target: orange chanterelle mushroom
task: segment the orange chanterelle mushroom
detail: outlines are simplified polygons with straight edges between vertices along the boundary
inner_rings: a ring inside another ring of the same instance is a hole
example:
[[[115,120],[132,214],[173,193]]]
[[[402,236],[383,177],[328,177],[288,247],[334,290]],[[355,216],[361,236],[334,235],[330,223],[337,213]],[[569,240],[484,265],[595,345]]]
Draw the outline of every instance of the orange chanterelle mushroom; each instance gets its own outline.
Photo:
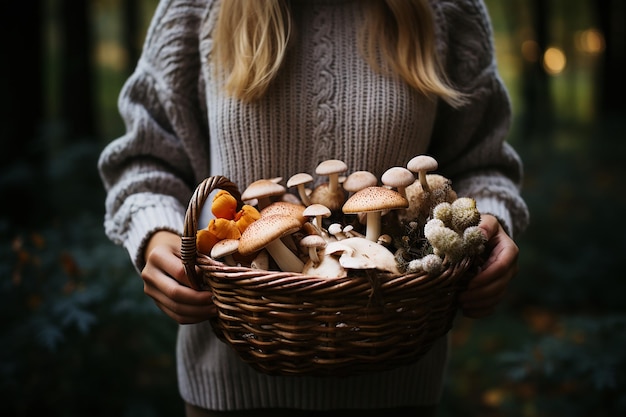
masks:
[[[211,220],[206,228],[198,231],[196,239],[198,252],[209,255],[217,242],[227,239],[239,239],[246,228],[260,217],[258,210],[251,206],[245,205],[237,212],[237,201],[231,194],[224,190],[219,190],[212,200],[211,211],[215,217]]]

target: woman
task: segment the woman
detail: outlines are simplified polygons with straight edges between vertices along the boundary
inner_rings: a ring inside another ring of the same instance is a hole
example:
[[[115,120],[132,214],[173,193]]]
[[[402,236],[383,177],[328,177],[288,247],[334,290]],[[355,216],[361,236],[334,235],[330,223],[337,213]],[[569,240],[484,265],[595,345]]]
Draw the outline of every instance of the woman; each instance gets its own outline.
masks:
[[[516,271],[518,249],[511,237],[525,228],[529,213],[519,193],[522,171],[518,156],[504,141],[510,122],[509,99],[496,70],[490,24],[485,7],[480,0],[343,0],[227,0],[162,0],[151,23],[140,62],[121,92],[119,106],[128,132],[105,149],[98,164],[107,191],[105,231],[113,241],[125,246],[145,282],[145,291],[170,318],[180,323],[177,350],[179,386],[189,415],[275,415],[281,409],[289,415],[324,410],[339,410],[337,415],[389,413],[395,415],[433,415],[441,396],[447,353],[447,338],[437,341],[429,353],[416,364],[372,375],[344,378],[270,377],[254,371],[212,335],[206,319],[216,312],[209,293],[191,290],[179,258],[180,236],[187,203],[195,186],[207,176],[221,174],[242,187],[259,178],[288,177],[300,171],[312,172],[319,161],[340,158],[353,170],[369,170],[379,177],[386,168],[404,165],[415,155],[427,153],[438,159],[441,173],[451,179],[458,194],[474,197],[482,214],[481,226],[488,240],[489,260],[461,298],[463,311],[469,318],[491,315]]]

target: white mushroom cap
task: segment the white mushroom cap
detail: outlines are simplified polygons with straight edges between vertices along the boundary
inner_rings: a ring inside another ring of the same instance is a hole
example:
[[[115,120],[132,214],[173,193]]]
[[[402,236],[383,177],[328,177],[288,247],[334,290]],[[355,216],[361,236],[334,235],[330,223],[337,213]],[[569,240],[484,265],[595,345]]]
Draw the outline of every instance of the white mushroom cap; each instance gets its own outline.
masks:
[[[321,162],[316,168],[315,173],[318,175],[329,176],[329,188],[331,193],[336,192],[339,182],[338,181],[339,174],[347,171],[348,167],[342,160],[332,159]]]
[[[305,185],[313,182],[313,178],[310,174],[306,173],[298,173],[289,178],[287,183],[287,187],[297,187],[298,193],[303,204],[307,206],[311,204],[308,195],[306,191]]]
[[[378,184],[378,180],[376,176],[372,173],[368,171],[356,171],[352,173],[346,178],[342,184],[343,188],[347,191],[352,193],[360,190],[369,186],[375,186]]]
[[[313,262],[316,266],[320,261],[316,250],[326,247],[326,240],[318,235],[308,235],[300,240],[300,245],[308,251],[309,257]]]
[[[321,250],[318,254],[320,260],[319,264],[315,265],[311,259],[304,266],[302,273],[306,275],[317,276],[329,278],[342,278],[347,276],[347,272],[340,264],[337,258],[333,256],[325,254],[325,250]]]
[[[286,190],[285,187],[272,180],[266,179],[261,179],[251,183],[244,191],[241,195],[241,199],[244,201],[254,200],[254,199],[258,200],[258,206],[260,210],[270,204],[270,197],[284,194]]]
[[[427,172],[434,171],[438,168],[438,162],[433,157],[426,155],[418,155],[411,159],[407,164],[407,169],[413,172],[418,174],[419,180],[422,186],[425,191],[430,191],[429,185],[426,179]]]
[[[333,236],[338,240],[342,240],[342,239],[346,238],[346,236],[343,232],[343,226],[339,223],[333,223],[328,226],[328,233]]]
[[[331,214],[331,210],[324,205],[315,203],[308,206],[303,212],[303,216],[310,217],[314,219],[314,225],[321,231],[323,230],[322,223],[322,218],[328,218]]]
[[[226,264],[230,265],[234,265],[235,263],[231,255],[238,251],[239,243],[239,239],[222,239],[215,244],[212,248],[210,254],[213,259],[217,259],[224,258]]]
[[[395,257],[388,249],[381,245],[364,238],[352,237],[341,241],[331,242],[326,246],[325,253],[331,255],[340,253],[339,261],[342,266],[347,269],[375,269],[396,274],[400,274]]]
[[[380,233],[381,212],[387,210],[402,209],[408,207],[408,201],[397,192],[383,187],[368,187],[357,192],[349,198],[343,206],[342,211],[346,214],[350,214],[367,213],[366,230],[366,239],[376,242]]]
[[[415,182],[415,177],[413,173],[409,170],[403,167],[392,167],[385,171],[381,177],[381,180],[383,184],[396,189],[405,199],[406,197],[405,188]]]
[[[239,252],[243,255],[249,255],[265,247],[282,271],[297,272],[301,272],[304,265],[302,261],[290,250],[284,244],[280,239],[297,231],[301,228],[301,224],[298,219],[284,215],[269,215],[261,218],[250,224],[242,234],[240,239]]]

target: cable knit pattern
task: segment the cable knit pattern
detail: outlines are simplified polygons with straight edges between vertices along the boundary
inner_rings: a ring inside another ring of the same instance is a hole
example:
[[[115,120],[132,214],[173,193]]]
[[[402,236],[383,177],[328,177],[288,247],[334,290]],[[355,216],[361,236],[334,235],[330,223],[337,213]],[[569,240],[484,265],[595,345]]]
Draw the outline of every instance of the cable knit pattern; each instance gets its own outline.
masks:
[[[451,178],[458,193],[476,198],[480,210],[496,215],[512,235],[526,228],[529,214],[519,192],[523,168],[516,152],[504,142],[511,119],[510,101],[496,70],[490,24],[484,4],[478,0],[431,0],[436,19],[437,47],[451,81],[468,96],[468,104],[459,110],[425,98],[396,77],[383,75],[372,70],[358,52],[357,35],[363,16],[362,1],[290,0],[297,32],[283,66],[270,91],[260,101],[246,104],[222,94],[222,77],[213,65],[211,35],[219,10],[219,0],[161,0],[151,24],[140,61],[120,94],[119,107],[127,132],[104,149],[98,165],[107,191],[105,231],[113,241],[126,247],[138,271],[144,266],[143,251],[148,237],[158,229],[181,232],[186,205],[196,184],[209,175],[226,175],[242,188],[257,178],[288,177],[299,171],[313,172],[321,159],[342,158],[353,171],[367,169],[380,176],[389,166],[402,166],[416,154],[430,153],[440,161],[441,173]],[[419,363],[384,373],[344,379],[269,377],[258,373],[238,359],[232,350],[212,336],[208,323],[181,326],[177,344],[179,387],[184,400],[201,407],[223,410],[265,407],[289,407],[310,409],[386,407],[435,404],[440,398],[447,352],[446,338],[440,340]]]
[[[313,102],[315,114],[313,133],[315,139],[315,146],[313,152],[315,160],[335,159],[335,149],[333,141],[336,108],[333,99],[333,92],[336,88],[334,80],[336,76],[333,67],[333,38],[332,27],[327,20],[333,16],[318,12],[314,7],[313,34],[314,32],[313,53],[315,65],[315,71],[319,76],[313,80]]]

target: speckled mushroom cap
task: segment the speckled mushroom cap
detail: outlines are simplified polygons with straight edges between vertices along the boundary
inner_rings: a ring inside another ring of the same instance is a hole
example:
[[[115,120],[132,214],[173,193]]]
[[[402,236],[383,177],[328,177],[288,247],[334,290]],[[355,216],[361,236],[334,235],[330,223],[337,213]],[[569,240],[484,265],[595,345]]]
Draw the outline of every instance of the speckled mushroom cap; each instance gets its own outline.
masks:
[[[284,201],[277,201],[279,202],[274,202],[260,211],[260,215],[263,217],[279,214],[280,215],[288,215],[297,219],[303,224],[308,220],[304,214],[305,206]]]
[[[273,241],[289,234],[293,233],[301,228],[301,224],[299,220],[290,216],[277,214],[260,218],[248,226],[240,238],[239,247],[239,252],[245,256],[253,253],[265,247]]]
[[[347,214],[351,214],[374,211],[400,209],[408,207],[408,201],[397,192],[383,187],[374,186],[368,187],[357,192],[346,201],[341,210]]]

